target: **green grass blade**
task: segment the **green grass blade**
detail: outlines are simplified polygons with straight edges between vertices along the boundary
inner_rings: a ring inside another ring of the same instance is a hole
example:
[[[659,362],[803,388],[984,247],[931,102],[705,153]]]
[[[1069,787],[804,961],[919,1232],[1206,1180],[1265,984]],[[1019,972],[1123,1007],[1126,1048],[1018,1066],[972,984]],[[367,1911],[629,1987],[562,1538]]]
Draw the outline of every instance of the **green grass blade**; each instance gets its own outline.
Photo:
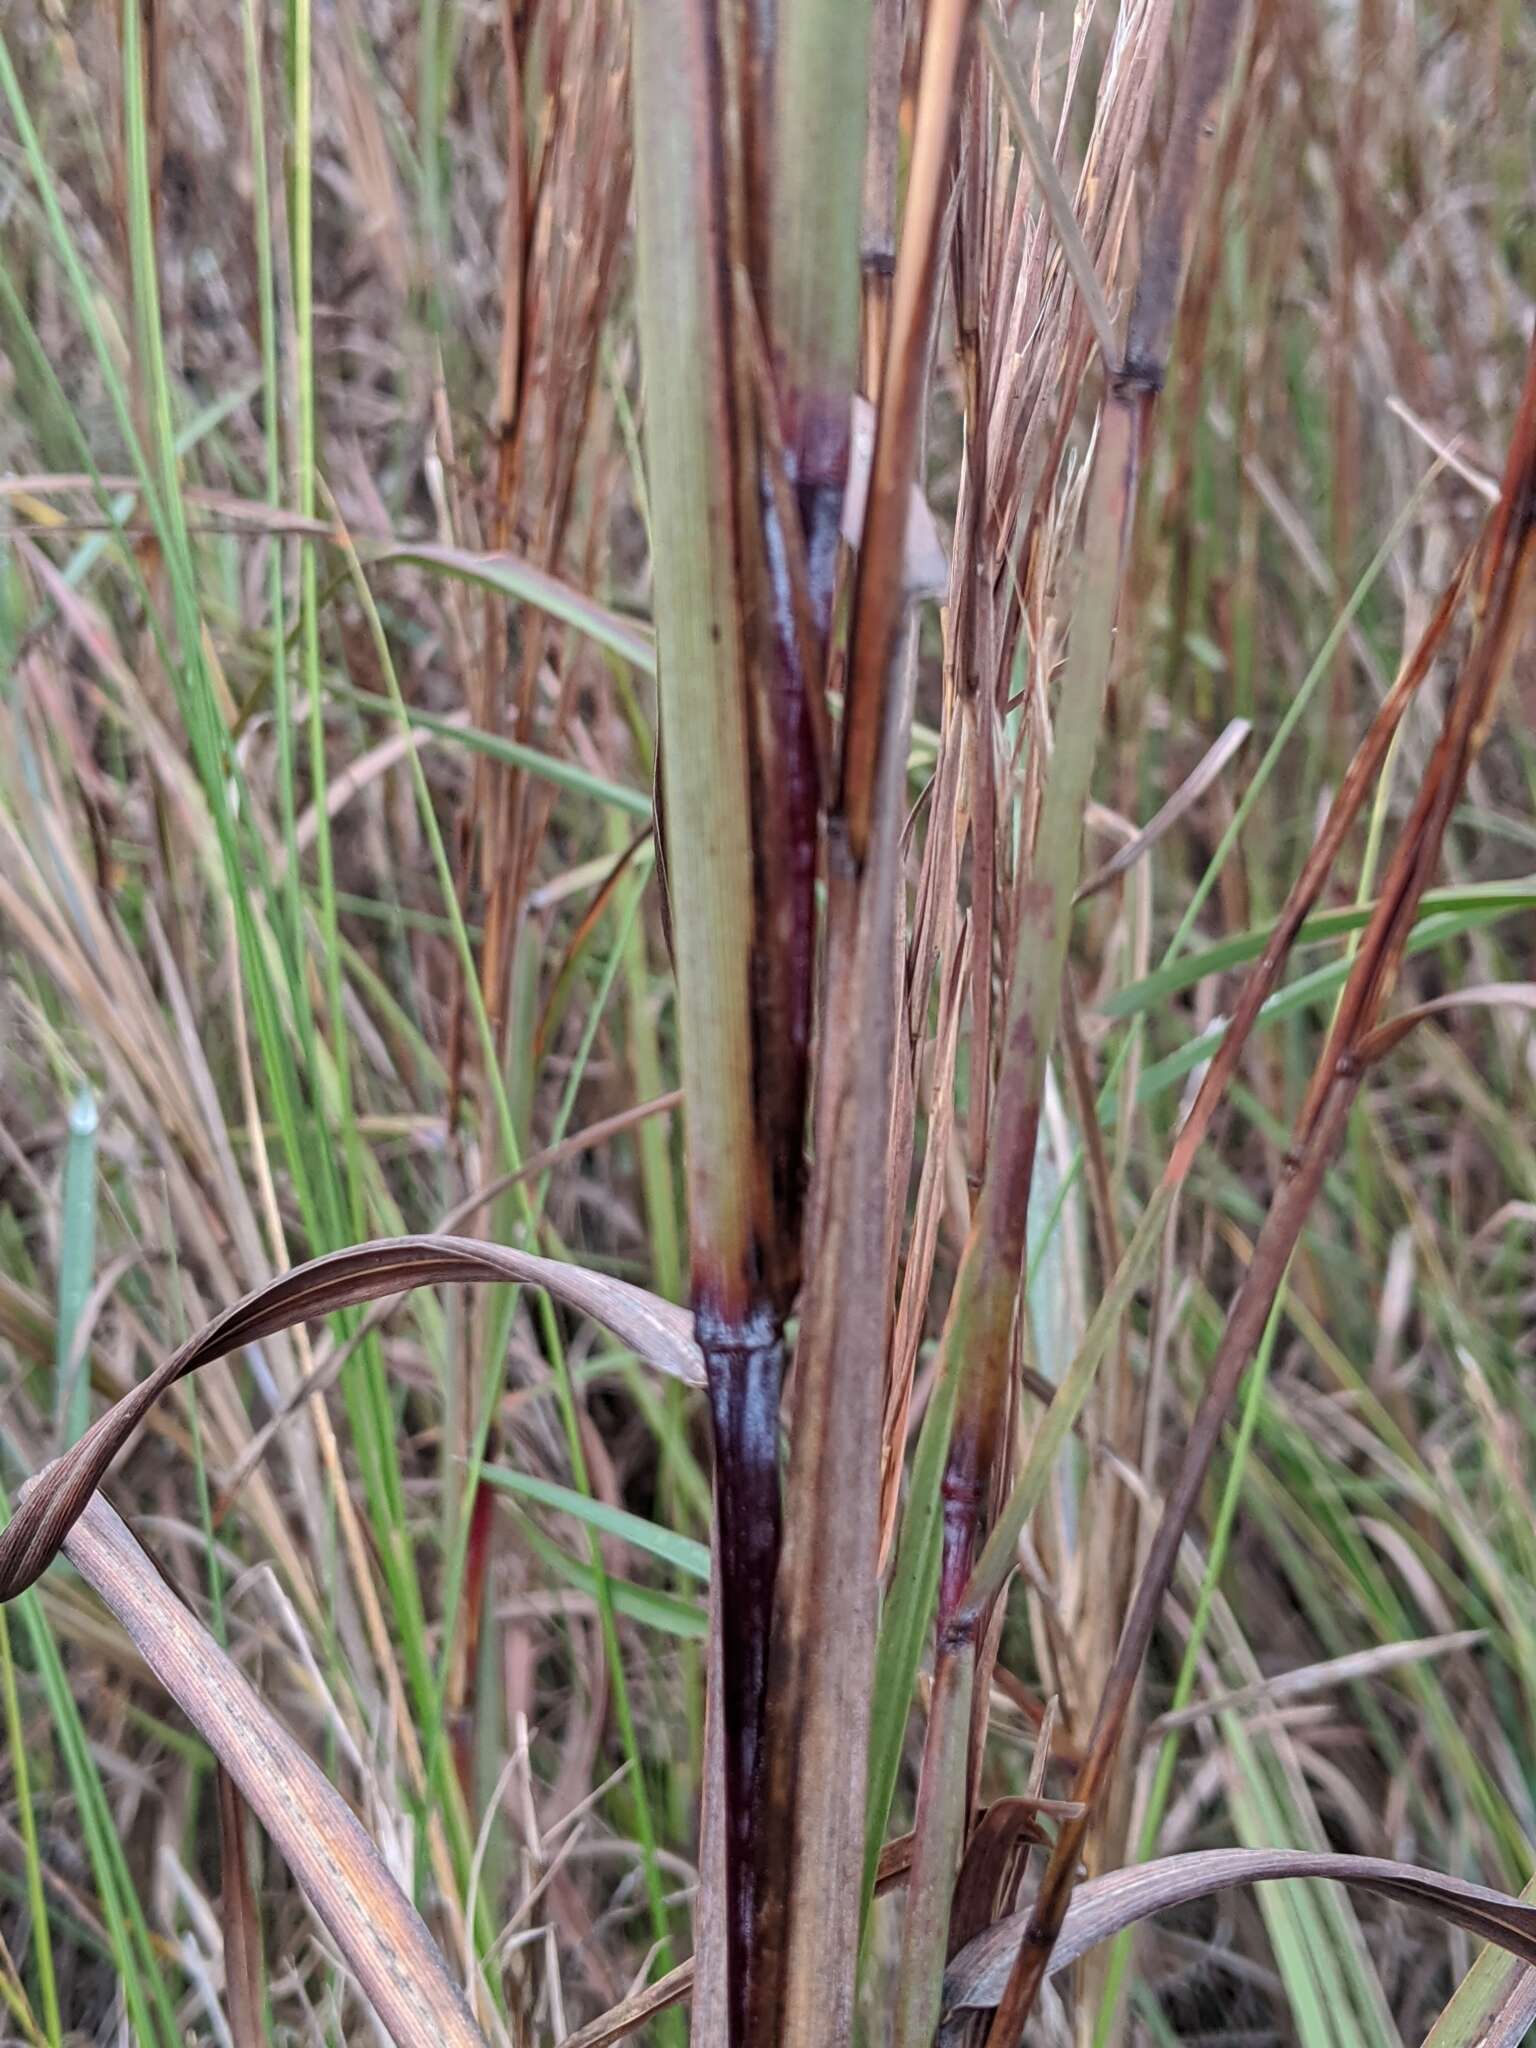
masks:
[[[411,705],[396,704],[375,694],[331,681],[327,689],[331,699],[382,716],[392,716],[504,764],[519,767],[564,790],[642,820],[651,817],[652,803],[648,795],[606,780],[575,764],[535,747]]]
[[[53,1934],[43,1877],[25,1731],[22,1723],[9,1626],[4,1610],[0,1608],[0,1674],[18,1828],[22,1841],[27,1902],[31,1918],[31,1939],[43,2022],[50,2048],[61,2048],[62,2027],[53,1949]]]
[[[512,555],[480,554],[444,545],[395,541],[373,553],[380,562],[404,562],[459,579],[503,596],[513,605],[530,605],[577,632],[641,673],[655,674],[655,644],[647,629],[587,597],[581,592]]]
[[[895,1567],[882,1610],[872,1697],[861,1929],[867,1928],[878,1859],[888,1830],[914,1688],[937,1597],[943,1518],[942,1485],[956,1403],[958,1374],[945,1372],[924,1414],[910,1475]]]
[[[664,1528],[637,1515],[582,1494],[567,1486],[501,1465],[488,1464],[481,1467],[483,1479],[497,1487],[564,1512],[605,1536],[610,1536],[647,1553],[706,1585],[711,1571],[708,1546]]]
[[[1225,972],[1258,958],[1274,926],[1265,924],[1180,957],[1105,997],[1097,1008],[1105,1017],[1124,1018],[1155,1010],[1177,994],[1212,975]],[[1536,877],[1425,891],[1419,925],[1454,916],[1488,922],[1507,914],[1536,910]],[[1373,902],[1313,915],[1302,925],[1297,938],[1298,947],[1345,937],[1362,929],[1374,909]],[[1449,928],[1449,936],[1481,927],[1480,922],[1467,922]]]
[[[606,1574],[603,1583],[610,1589],[613,1611],[643,1626],[688,1641],[703,1641],[707,1633],[707,1616],[704,1605]],[[592,1567],[571,1556],[545,1536],[527,1517],[521,1517],[524,1535],[535,1555],[568,1583],[595,1601],[599,1581]]]

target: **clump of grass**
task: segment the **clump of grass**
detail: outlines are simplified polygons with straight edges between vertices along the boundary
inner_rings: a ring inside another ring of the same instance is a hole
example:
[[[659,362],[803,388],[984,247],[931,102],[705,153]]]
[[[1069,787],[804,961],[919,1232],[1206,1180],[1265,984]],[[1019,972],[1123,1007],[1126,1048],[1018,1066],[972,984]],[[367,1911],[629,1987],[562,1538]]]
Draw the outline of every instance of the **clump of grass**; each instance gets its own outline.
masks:
[[[1161,3],[1038,21],[982,3],[540,0],[519,9],[262,9],[194,39],[167,9],[5,24],[0,473],[0,1351],[6,1371],[0,1646],[9,1800],[0,1814],[0,1996],[20,2037],[553,2041],[694,2040],[961,2043],[1295,2035],[1310,2047],[1515,2038],[1530,2016],[1532,1812],[1528,1349],[1531,758],[1515,716],[1529,661],[1536,453],[1518,96],[1530,25]]]

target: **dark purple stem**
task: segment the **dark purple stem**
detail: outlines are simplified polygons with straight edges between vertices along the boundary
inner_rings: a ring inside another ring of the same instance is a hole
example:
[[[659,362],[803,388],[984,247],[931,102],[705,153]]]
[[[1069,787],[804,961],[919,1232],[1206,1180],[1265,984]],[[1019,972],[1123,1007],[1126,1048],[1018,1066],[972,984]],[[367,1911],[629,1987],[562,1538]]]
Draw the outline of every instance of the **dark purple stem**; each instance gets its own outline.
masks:
[[[724,1686],[723,1706],[727,1816],[728,1973],[733,2039],[745,2040],[754,1906],[754,1839],[771,1619],[781,1533],[778,1438],[783,1349],[780,1322],[767,1308],[760,1308],[737,1320],[703,1309],[696,1311],[695,1332],[704,1358],[714,1435],[716,1524],[720,1580],[718,1594]]]

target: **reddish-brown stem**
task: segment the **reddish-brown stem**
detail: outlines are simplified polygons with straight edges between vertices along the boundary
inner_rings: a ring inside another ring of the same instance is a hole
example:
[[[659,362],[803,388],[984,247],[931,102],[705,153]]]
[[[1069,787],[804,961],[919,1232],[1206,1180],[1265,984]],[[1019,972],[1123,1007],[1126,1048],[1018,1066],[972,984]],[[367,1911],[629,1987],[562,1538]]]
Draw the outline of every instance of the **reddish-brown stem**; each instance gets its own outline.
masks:
[[[887,344],[896,250],[895,222],[899,140],[898,119],[905,23],[905,0],[872,0],[868,82],[868,115],[860,262],[862,282],[862,354],[866,395],[878,405]]]
[[[1328,815],[1256,963],[1245,980],[1229,1026],[1209,1066],[1163,1173],[1166,1183],[1183,1181],[1228,1085],[1260,1010],[1274,989],[1300,928],[1318,899],[1346,838],[1379,772],[1396,729],[1442,645],[1447,628],[1465,590],[1471,555],[1467,556],[1449,582],[1418,643],[1377,712],[1338,789]]]
[[[884,706],[906,603],[904,576],[909,495],[915,473],[930,336],[941,271],[939,249],[947,202],[947,180],[959,103],[958,85],[971,36],[976,0],[931,0],[926,13],[914,145],[902,234],[903,255],[910,246],[916,260],[898,263],[893,292],[890,330],[873,451],[866,518],[854,597],[839,807],[853,863],[863,867],[873,823],[881,746],[889,731]]]

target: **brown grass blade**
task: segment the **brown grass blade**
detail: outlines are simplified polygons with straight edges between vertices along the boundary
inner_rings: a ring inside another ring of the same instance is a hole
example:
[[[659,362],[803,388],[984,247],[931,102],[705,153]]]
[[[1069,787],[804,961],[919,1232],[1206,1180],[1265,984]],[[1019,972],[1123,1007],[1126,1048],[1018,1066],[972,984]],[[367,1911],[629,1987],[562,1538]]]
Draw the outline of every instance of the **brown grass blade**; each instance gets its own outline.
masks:
[[[907,544],[910,494],[915,477],[933,313],[941,275],[939,245],[945,216],[951,147],[976,0],[937,0],[926,10],[914,145],[902,229],[902,250],[913,255],[897,264],[870,475],[869,498],[855,588],[845,712],[839,822],[856,867],[864,864],[873,828],[882,745],[886,745],[887,699],[907,598]]]
[[[1528,1961],[1536,1961],[1536,1908],[1499,1892],[1395,1860],[1290,1850],[1234,1848],[1195,1852],[1113,1872],[1078,1887],[1049,1966],[1058,1974],[1100,1943],[1148,1917],[1234,1887],[1279,1880],[1320,1879],[1339,1882],[1426,1909]],[[1028,1926],[1028,1907],[989,1928],[957,1956],[945,1978],[945,2014],[994,2006],[1001,1996]]]
[[[634,2035],[654,2017],[689,1998],[695,1981],[695,1963],[690,1959],[655,1982],[632,1994],[595,2021],[564,2038],[558,2048],[607,2048]],[[703,2035],[702,2039],[720,2039],[719,2035]]]
[[[1188,812],[1220,776],[1251,735],[1251,722],[1237,717],[1229,723],[1197,765],[1151,819],[1108,860],[1081,883],[1075,900],[1080,903],[1101,891],[1136,865]]]
[[[361,1824],[319,1769],[267,1707],[243,1673],[169,1588],[115,1511],[103,1500],[88,1498],[64,1544],[69,1559],[121,1622],[148,1667],[206,1740],[278,1849],[398,2048],[484,2048],[484,2043],[427,1928],[390,1875]],[[20,1513],[47,1488],[40,1478],[23,1489]]]
[[[956,1881],[947,1934],[949,1952],[958,1953],[1013,1906],[1032,1846],[1047,1841],[1038,1824],[1040,1805],[1037,1795],[995,1800],[973,1827]],[[1041,1781],[1049,1763],[1051,1729],[1045,1728],[1032,1766],[1031,1785]]]
[[[1368,1064],[1380,1059],[1399,1045],[1420,1022],[1457,1009],[1513,1007],[1529,1010],[1536,1009],[1536,983],[1505,982],[1470,986],[1428,1000],[1377,1026],[1360,1040],[1358,1051],[1359,1059]]]
[[[1032,107],[1020,66],[1010,43],[1003,17],[993,4],[982,5],[979,31],[1011,121],[1023,147],[1068,267],[1079,292],[1107,371],[1117,368],[1119,356],[1114,325],[1104,290],[1056,164],[1050,141]]]
[[[260,1920],[251,1874],[247,1833],[247,1807],[235,1782],[221,1761],[217,1773],[221,1877],[221,1918],[224,1938],[225,2002],[235,2048],[264,2048],[262,1949]]]
[[[315,1259],[260,1287],[211,1322],[98,1419],[70,1450],[32,1483],[0,1538],[0,1601],[13,1598],[36,1580],[59,1550],[121,1449],[163,1393],[188,1374],[257,1340],[332,1311],[429,1285],[515,1283],[541,1286],[578,1311],[592,1315],[657,1369],[697,1385],[703,1371],[684,1311],[628,1283],[583,1268],[475,1240],[425,1236],[373,1241]]]
[[[1486,1640],[1486,1630],[1474,1629],[1380,1645],[1293,1669],[1159,1716],[1146,1730],[1149,1738],[1229,1712],[1244,1711],[1370,1678],[1386,1671],[1471,1648]]]

